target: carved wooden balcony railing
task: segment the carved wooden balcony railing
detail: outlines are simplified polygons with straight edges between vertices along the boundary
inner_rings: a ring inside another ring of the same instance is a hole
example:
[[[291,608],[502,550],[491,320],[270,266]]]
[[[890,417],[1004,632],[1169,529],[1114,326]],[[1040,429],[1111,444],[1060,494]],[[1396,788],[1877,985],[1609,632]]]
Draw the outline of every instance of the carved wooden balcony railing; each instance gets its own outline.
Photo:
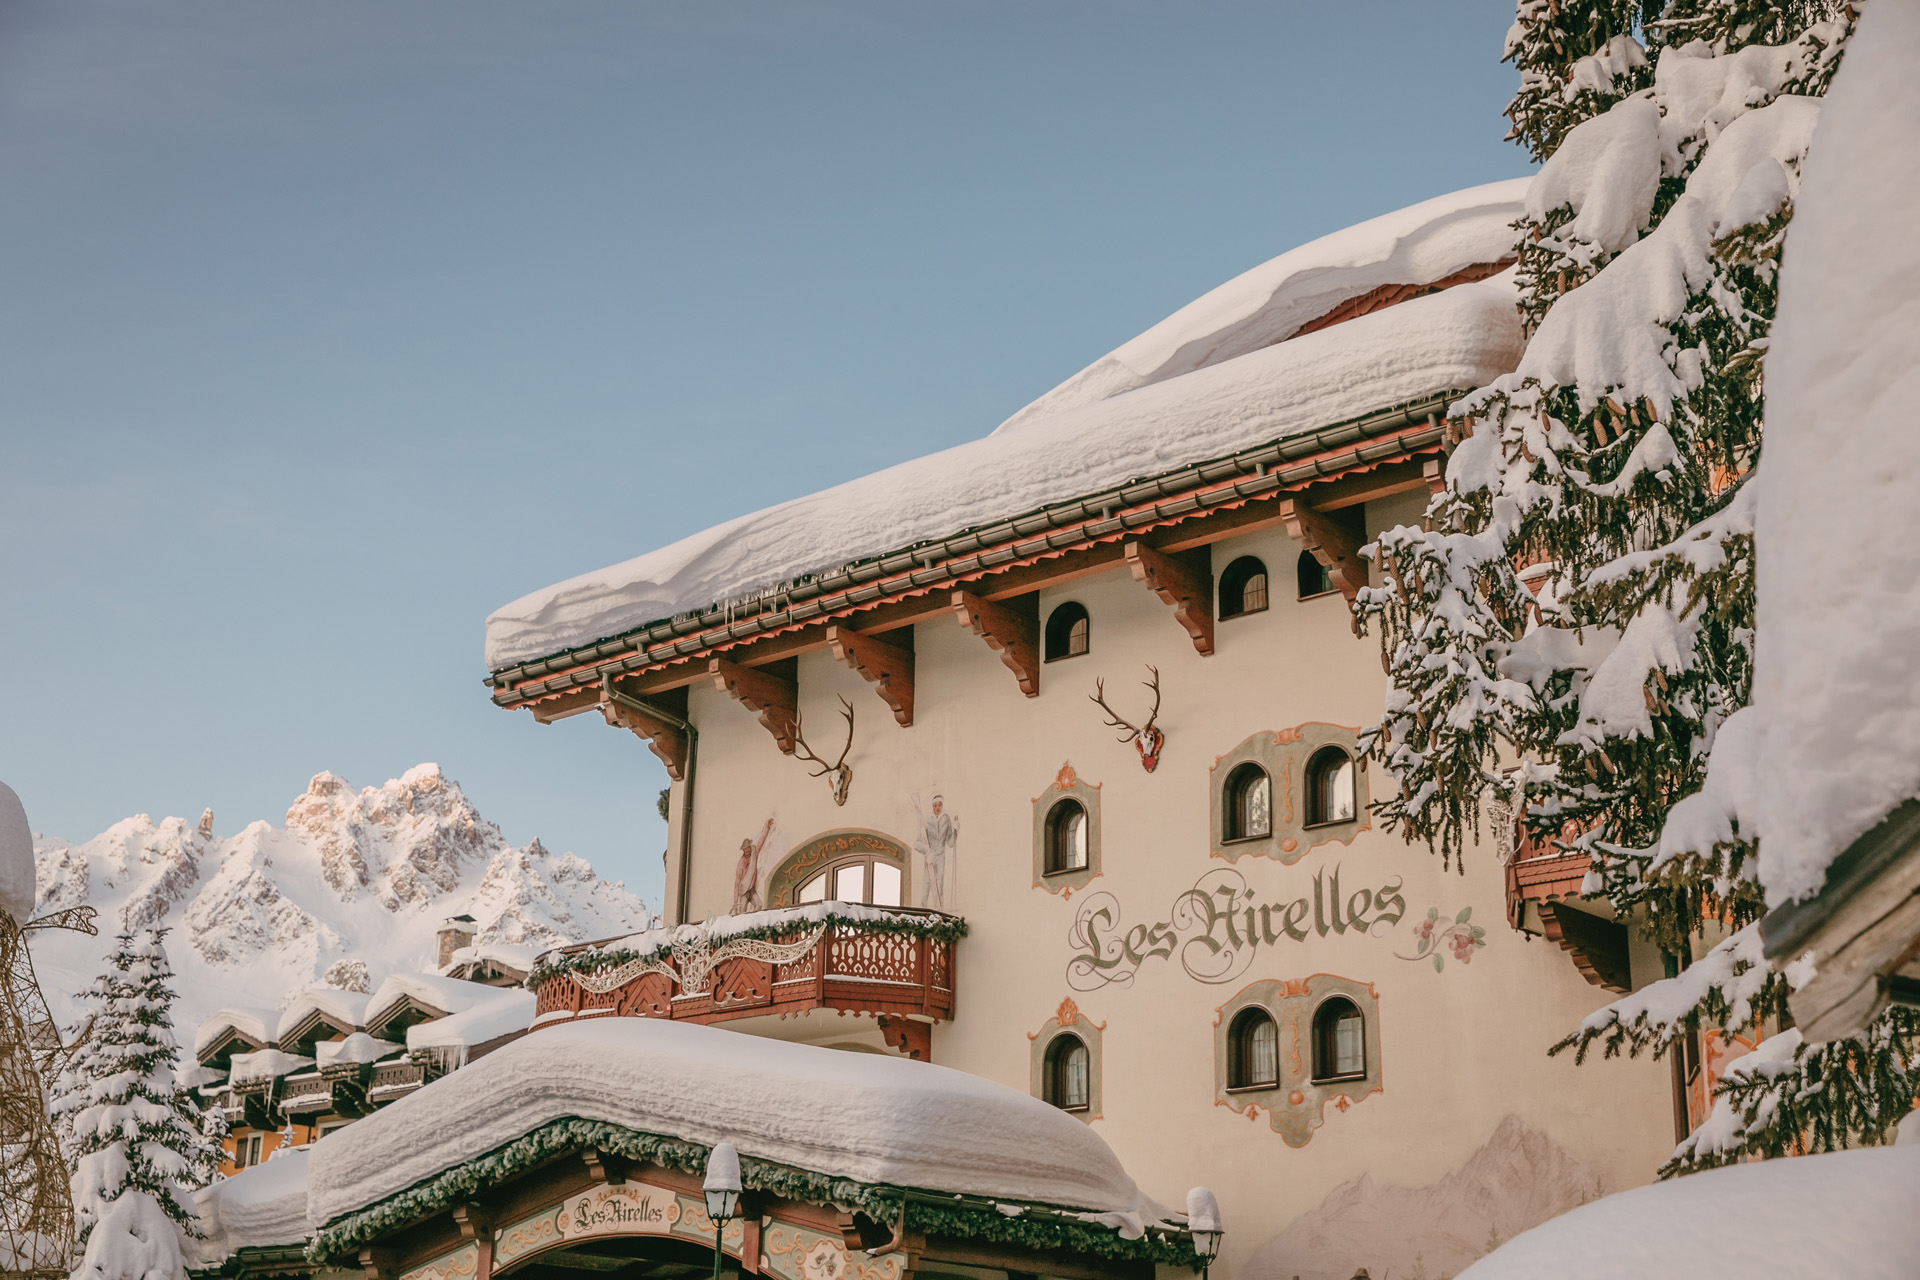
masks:
[[[1512,927],[1538,933],[1567,951],[1584,978],[1591,984],[1622,993],[1632,990],[1626,926],[1575,906],[1593,859],[1585,850],[1568,851],[1555,842],[1571,842],[1583,833],[1578,823],[1568,823],[1552,839],[1517,830],[1511,819],[1495,818],[1505,824],[1503,852],[1512,849],[1506,864],[1507,916]],[[1529,925],[1527,904],[1534,903],[1537,925]]]
[[[887,920],[795,921],[785,927],[754,929],[750,938],[738,932],[751,917],[731,918],[732,931],[710,939],[681,939],[651,955],[592,949],[596,943],[564,949],[561,961],[535,973],[536,1029],[584,1017],[612,1015],[667,1018],[712,1023],[747,1017],[825,1009],[876,1015],[889,1042],[917,1057],[926,1057],[928,1023],[954,1016],[954,946],[965,922],[938,912],[886,907]]]

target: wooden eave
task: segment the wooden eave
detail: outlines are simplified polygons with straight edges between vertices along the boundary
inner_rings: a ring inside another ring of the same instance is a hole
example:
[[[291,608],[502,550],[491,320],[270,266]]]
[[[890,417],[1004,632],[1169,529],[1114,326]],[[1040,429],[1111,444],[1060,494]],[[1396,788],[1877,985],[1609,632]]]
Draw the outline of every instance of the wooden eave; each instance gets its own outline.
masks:
[[[1323,512],[1435,485],[1448,430],[1440,415],[1463,392],[1452,390],[1366,418],[1196,465],[1054,507],[940,543],[870,560],[767,598],[771,607],[744,615],[721,611],[663,622],[623,636],[495,672],[488,680],[496,706],[529,709],[542,723],[598,708],[611,681],[632,696],[676,689],[709,678],[709,661],[720,653],[741,666],[756,667],[827,645],[829,625],[840,624],[870,635],[952,611],[951,593],[959,589],[993,602],[1126,565],[1126,543],[1144,541],[1162,555],[1178,554],[1234,535],[1286,524],[1283,494]]]
[[[314,1043],[336,1034],[342,1037],[353,1034],[360,1028],[323,1010],[314,1009],[293,1026],[281,1031],[276,1040],[277,1046],[288,1052],[300,1052],[301,1056],[311,1056]]]
[[[230,1057],[237,1052],[258,1052],[269,1047],[268,1043],[250,1036],[231,1026],[227,1026],[195,1056],[202,1066],[230,1070]]]
[[[400,1024],[402,1034],[398,1038],[398,1043],[405,1044],[404,1029],[409,1026],[446,1017],[447,1012],[425,1003],[410,995],[402,995],[399,999],[375,1011],[370,1011],[366,1019],[366,1031],[376,1039],[392,1041],[396,1038],[386,1033],[398,1019],[405,1019]]]

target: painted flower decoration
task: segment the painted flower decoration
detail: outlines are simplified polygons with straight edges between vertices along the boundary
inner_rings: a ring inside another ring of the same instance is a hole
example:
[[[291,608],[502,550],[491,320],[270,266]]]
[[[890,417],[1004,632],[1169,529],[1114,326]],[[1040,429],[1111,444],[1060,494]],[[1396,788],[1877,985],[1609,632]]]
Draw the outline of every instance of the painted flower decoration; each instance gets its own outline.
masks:
[[[1472,907],[1461,908],[1451,922],[1444,921],[1438,907],[1430,907],[1425,918],[1413,926],[1413,935],[1417,944],[1416,951],[1410,955],[1395,952],[1396,958],[1413,961],[1430,959],[1436,972],[1444,971],[1447,952],[1461,964],[1470,963],[1474,950],[1485,946],[1485,929],[1470,922]]]

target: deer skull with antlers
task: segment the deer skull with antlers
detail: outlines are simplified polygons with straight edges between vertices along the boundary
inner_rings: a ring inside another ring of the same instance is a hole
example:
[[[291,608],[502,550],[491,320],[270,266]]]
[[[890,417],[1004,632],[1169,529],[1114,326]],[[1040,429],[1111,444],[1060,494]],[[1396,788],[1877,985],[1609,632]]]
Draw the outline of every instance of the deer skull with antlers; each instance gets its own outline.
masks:
[[[796,758],[822,766],[818,770],[810,771],[810,776],[831,778],[830,785],[835,805],[842,806],[847,802],[853,769],[845,763],[852,742],[854,723],[854,712],[851,704],[842,696],[843,714],[847,724],[847,739],[837,759],[830,764],[813,752],[802,736],[800,718],[796,715],[793,732]]]
[[[1144,726],[1137,727],[1118,716],[1104,700],[1104,680],[1096,680],[1097,693],[1090,698],[1106,712],[1109,725],[1126,731],[1118,740],[1123,743],[1131,741],[1137,747],[1144,770],[1152,773],[1157,766],[1166,735],[1155,726],[1161,699],[1158,668],[1148,665],[1152,679],[1141,683],[1152,690],[1154,699],[1152,708]]]

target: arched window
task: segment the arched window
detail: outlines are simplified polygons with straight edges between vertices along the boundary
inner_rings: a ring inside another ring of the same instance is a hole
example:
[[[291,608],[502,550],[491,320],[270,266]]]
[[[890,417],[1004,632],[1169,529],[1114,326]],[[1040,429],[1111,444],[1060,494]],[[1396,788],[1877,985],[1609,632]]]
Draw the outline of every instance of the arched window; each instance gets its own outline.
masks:
[[[1046,822],[1044,872],[1049,875],[1086,869],[1088,863],[1088,818],[1085,808],[1075,799],[1062,799],[1049,810]]]
[[[1315,1013],[1313,1024],[1314,1082],[1360,1077],[1366,1075],[1365,1024],[1363,1015],[1353,1002],[1343,997],[1335,997],[1325,1001]]]
[[[1306,826],[1349,821],[1355,817],[1355,767],[1352,758],[1338,747],[1328,746],[1319,750],[1310,758],[1306,770]]]
[[[1268,581],[1266,567],[1262,561],[1252,556],[1243,556],[1232,561],[1221,576],[1219,588],[1220,617],[1224,619],[1262,611],[1268,609]]]
[[[1302,551],[1297,562],[1298,596],[1303,599],[1334,590],[1329,571],[1310,552]]]
[[[1238,766],[1229,774],[1223,797],[1223,839],[1229,841],[1268,837],[1271,833],[1271,784],[1269,776],[1258,764],[1247,762]]]
[[[1279,1079],[1277,1026],[1264,1008],[1251,1007],[1241,1011],[1230,1028],[1228,1046],[1228,1088],[1235,1089],[1270,1088],[1277,1086]]]
[[[1086,654],[1089,650],[1090,617],[1085,607],[1076,602],[1069,601],[1056,607],[1049,616],[1045,627],[1044,660],[1049,662],[1064,658]]]
[[[1050,1042],[1046,1051],[1043,1079],[1043,1098],[1047,1102],[1066,1111],[1083,1111],[1088,1108],[1090,1095],[1089,1079],[1090,1057],[1087,1045],[1076,1035],[1062,1032]]]
[[[882,906],[902,906],[902,870],[896,863],[880,858],[864,857],[846,859],[833,863],[803,883],[794,896],[795,905],[833,900]]]

